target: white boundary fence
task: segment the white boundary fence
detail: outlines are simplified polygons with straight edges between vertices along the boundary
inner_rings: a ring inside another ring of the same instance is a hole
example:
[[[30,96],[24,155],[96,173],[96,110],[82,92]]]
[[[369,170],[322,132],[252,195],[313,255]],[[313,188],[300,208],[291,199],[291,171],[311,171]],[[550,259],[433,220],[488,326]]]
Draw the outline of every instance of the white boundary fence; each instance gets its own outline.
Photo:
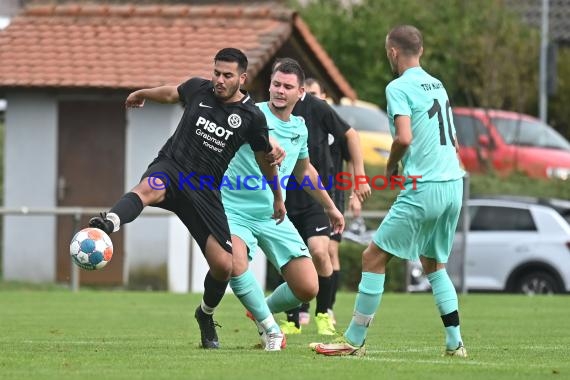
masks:
[[[96,215],[107,208],[99,207],[69,207],[47,208],[35,208],[23,206],[18,208],[0,208],[0,215],[31,216],[43,216],[47,215],[62,216],[70,216],[73,220],[73,227],[70,236],[72,236],[79,230],[82,217],[85,216]],[[462,206],[463,230],[462,228],[463,240],[459,256],[461,270],[460,281],[460,289],[462,293],[467,293],[465,281],[465,257],[467,246],[467,240],[470,219],[467,204],[469,197],[469,177],[467,174],[464,178],[463,204]],[[72,262],[71,266],[70,287],[73,292],[79,291],[79,283],[80,269]],[[141,215],[146,216],[170,216],[175,215],[170,212],[158,209],[149,208],[145,208]],[[365,219],[378,219],[384,217],[388,212],[387,211],[362,211],[361,216]],[[409,273],[409,266],[406,265],[405,284],[405,289],[408,288],[410,278]],[[344,215],[348,218],[352,217],[352,213],[348,212]]]
[[[0,208],[0,215],[27,216],[70,216],[73,221],[72,231],[70,231],[70,238],[79,230],[82,217],[96,215],[107,208],[101,207],[68,207],[46,208],[38,208],[23,206],[16,208]],[[79,284],[80,268],[72,262],[71,266],[70,287],[73,292],[77,292],[79,289]],[[163,210],[145,209],[141,215],[148,216],[170,216],[174,214]]]

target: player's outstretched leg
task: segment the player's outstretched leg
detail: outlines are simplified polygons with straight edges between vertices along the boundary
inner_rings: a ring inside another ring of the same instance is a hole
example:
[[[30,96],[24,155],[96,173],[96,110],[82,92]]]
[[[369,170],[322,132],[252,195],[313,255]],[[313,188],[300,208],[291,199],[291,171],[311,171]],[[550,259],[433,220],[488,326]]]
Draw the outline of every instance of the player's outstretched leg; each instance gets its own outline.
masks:
[[[358,356],[364,355],[365,351],[364,345],[368,328],[372,320],[374,315],[380,304],[384,288],[385,274],[381,274],[369,272],[363,272],[356,299],[355,305],[354,314],[347,330],[341,339],[328,344],[320,343],[311,345],[316,353],[329,356],[355,355]]]
[[[445,269],[441,269],[426,275],[431,286],[436,305],[440,313],[445,330],[446,340],[446,348],[445,355],[450,356],[463,357],[467,357],[467,352],[463,344],[460,331],[460,325],[458,309],[458,300],[456,290]]]
[[[286,342],[284,334],[281,331],[267,305],[263,291],[256,280],[251,271],[248,268],[242,275],[231,277],[230,285],[235,294],[247,310],[247,316],[255,322],[262,344],[266,351],[279,351],[285,347]]]
[[[123,196],[111,209],[108,213],[102,213],[98,216],[91,218],[89,222],[90,227],[101,229],[108,234],[118,231],[121,225],[131,222],[139,216],[143,209],[144,205],[139,195],[133,192],[130,192],[123,195]]]

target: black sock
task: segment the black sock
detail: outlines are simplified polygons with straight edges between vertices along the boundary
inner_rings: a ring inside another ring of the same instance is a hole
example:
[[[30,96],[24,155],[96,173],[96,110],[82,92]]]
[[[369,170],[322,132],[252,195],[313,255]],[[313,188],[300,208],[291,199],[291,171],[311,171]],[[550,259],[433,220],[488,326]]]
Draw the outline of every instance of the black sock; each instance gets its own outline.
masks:
[[[111,208],[110,213],[115,213],[120,219],[121,225],[131,222],[139,216],[142,211],[144,207],[142,202],[140,198],[137,194],[133,192],[125,193],[122,198]]]
[[[219,281],[213,278],[209,270],[204,281],[204,291],[203,300],[205,304],[209,307],[214,308],[218,306],[222,299],[229,283],[229,281]]]
[[[442,315],[441,318],[445,327],[455,326],[459,326],[459,315],[457,310],[445,315]]]
[[[331,303],[332,291],[333,287],[332,276],[326,277],[318,276],[319,287],[319,291],[316,297],[316,304],[315,315],[322,313],[327,313],[329,308],[331,308]]]
[[[302,312],[308,312],[310,307],[310,304],[308,303],[303,303],[300,307],[299,311]]]
[[[287,319],[288,322],[293,322],[297,328],[300,328],[299,315],[299,307],[286,311]]]
[[[331,306],[330,308],[332,309],[336,301],[336,294],[338,290],[340,283],[341,278],[341,274],[340,270],[334,270],[332,276],[333,286],[331,298]]]

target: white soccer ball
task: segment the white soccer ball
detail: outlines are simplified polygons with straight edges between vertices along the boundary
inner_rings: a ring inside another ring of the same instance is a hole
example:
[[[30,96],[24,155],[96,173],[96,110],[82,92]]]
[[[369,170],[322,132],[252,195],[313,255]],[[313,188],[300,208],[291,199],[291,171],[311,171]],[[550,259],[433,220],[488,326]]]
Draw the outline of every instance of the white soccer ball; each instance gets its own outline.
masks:
[[[75,234],[70,244],[70,254],[74,263],[83,269],[88,270],[98,270],[104,268],[112,258],[113,252],[113,247],[112,242],[108,235],[102,230],[95,228],[85,228]]]

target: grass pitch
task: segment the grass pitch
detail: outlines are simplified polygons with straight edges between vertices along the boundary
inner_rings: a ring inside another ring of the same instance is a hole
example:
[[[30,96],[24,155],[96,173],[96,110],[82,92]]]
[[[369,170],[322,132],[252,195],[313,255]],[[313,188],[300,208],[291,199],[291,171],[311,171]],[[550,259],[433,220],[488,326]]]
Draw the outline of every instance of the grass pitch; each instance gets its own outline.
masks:
[[[301,335],[289,336],[287,349],[281,352],[267,353],[254,347],[259,342],[253,323],[244,316],[243,308],[231,293],[225,297],[216,314],[216,318],[223,327],[219,331],[222,349],[209,352],[198,347],[199,333],[193,314],[201,296],[135,292],[82,290],[75,294],[62,289],[34,291],[3,287],[0,291],[0,379],[246,379],[250,380],[307,379],[345,380],[362,379],[570,379],[570,329],[568,296],[534,297],[499,295],[467,295],[460,298],[462,333],[470,357],[465,360],[441,357],[444,339],[442,325],[430,294],[385,294],[379,311],[367,338],[367,357],[319,357],[308,349],[308,342],[321,341],[313,324],[305,327]],[[335,309],[340,330],[346,327],[351,315],[355,293],[340,293]]]

